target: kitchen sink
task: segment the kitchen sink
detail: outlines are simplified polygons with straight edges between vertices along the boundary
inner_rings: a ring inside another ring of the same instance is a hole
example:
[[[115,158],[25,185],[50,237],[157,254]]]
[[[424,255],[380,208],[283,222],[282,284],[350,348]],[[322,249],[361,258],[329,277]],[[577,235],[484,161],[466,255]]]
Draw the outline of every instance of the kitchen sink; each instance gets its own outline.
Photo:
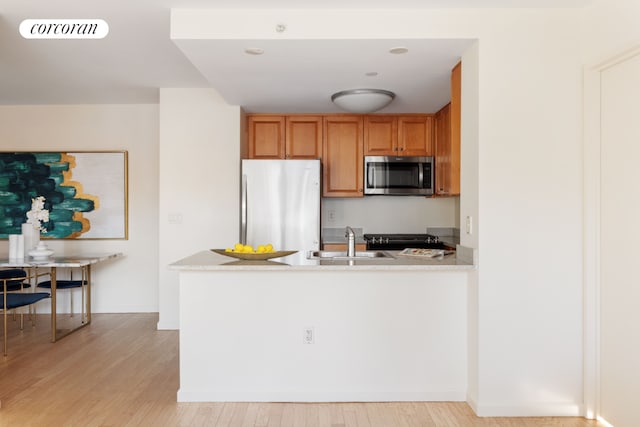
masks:
[[[331,259],[338,260],[367,259],[390,258],[394,257],[388,253],[384,251],[356,251],[355,256],[347,256],[347,253],[343,251],[310,251],[307,256],[308,259]]]

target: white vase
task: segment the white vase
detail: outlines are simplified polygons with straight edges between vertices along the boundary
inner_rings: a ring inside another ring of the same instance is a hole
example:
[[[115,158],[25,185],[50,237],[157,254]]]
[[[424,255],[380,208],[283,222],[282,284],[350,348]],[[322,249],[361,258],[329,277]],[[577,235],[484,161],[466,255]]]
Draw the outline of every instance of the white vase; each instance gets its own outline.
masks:
[[[23,223],[21,227],[22,231],[22,235],[24,236],[24,256],[27,257],[29,251],[35,248],[38,244],[40,240],[40,232],[38,229],[34,228],[32,224],[28,223]]]

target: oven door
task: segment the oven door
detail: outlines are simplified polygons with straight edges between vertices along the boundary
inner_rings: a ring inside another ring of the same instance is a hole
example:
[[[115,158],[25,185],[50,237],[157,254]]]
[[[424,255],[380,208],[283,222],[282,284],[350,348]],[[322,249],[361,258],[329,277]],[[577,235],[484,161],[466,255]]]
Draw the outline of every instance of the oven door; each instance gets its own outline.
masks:
[[[433,194],[433,157],[409,157],[365,156],[365,194],[374,195],[409,195],[424,196]]]

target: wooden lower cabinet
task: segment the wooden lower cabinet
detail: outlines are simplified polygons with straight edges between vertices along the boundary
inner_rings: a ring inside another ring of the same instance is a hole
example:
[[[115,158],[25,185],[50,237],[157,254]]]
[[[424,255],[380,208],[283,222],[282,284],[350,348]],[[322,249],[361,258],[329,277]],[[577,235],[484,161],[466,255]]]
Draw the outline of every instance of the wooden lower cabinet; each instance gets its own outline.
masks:
[[[336,244],[332,243],[330,244],[323,244],[323,250],[328,251],[335,251],[346,252],[347,250],[347,244]],[[366,249],[366,243],[359,243],[361,244],[356,244],[355,247],[356,251],[365,251]]]
[[[323,129],[323,197],[363,197],[363,116],[342,115],[332,116],[324,116]]]

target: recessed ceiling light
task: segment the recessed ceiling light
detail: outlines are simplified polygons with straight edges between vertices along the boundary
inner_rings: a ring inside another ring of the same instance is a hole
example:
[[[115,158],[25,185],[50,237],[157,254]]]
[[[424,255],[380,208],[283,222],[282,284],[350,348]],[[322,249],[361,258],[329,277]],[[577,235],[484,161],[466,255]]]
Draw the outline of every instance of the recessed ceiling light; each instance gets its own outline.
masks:
[[[246,54],[255,55],[262,55],[264,52],[264,50],[260,48],[255,48],[247,48],[244,50]]]
[[[369,72],[365,73],[366,76],[373,77],[378,75],[378,72]]]
[[[405,47],[394,47],[389,50],[389,53],[396,54],[403,54],[407,53],[409,49]]]

